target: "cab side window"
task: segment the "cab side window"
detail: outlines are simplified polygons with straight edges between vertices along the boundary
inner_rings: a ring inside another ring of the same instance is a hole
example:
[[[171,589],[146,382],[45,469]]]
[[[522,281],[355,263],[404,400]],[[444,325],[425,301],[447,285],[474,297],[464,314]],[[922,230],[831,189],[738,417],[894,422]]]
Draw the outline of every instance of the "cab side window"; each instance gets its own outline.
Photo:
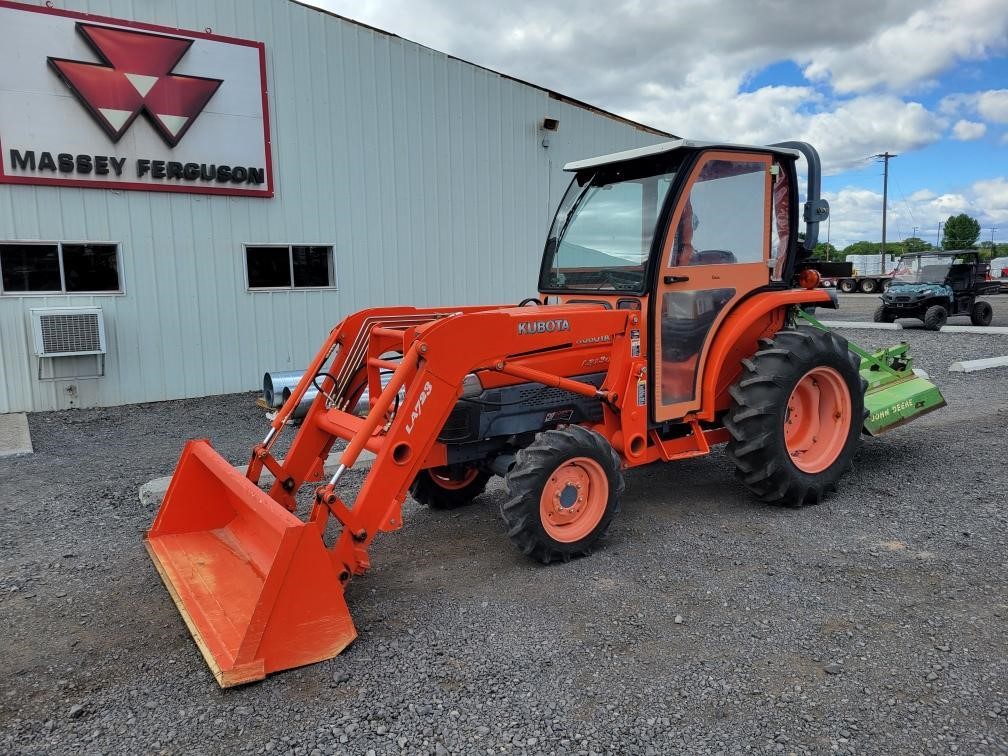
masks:
[[[711,160],[705,164],[692,187],[677,229],[670,267],[701,265],[762,262],[767,259],[764,247],[764,232],[767,213],[764,188],[767,167],[765,163],[740,160]]]

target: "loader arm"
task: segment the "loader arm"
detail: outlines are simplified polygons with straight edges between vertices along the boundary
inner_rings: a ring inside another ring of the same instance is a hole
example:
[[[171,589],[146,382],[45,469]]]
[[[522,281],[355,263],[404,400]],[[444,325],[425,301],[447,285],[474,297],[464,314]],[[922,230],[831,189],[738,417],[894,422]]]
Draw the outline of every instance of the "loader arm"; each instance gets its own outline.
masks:
[[[413,479],[422,468],[444,464],[444,449],[435,439],[459,398],[463,379],[467,374],[493,371],[618,401],[623,388],[619,384],[630,364],[625,360],[613,360],[602,388],[525,368],[513,355],[562,348],[605,335],[616,343],[627,331],[636,314],[585,306],[567,308],[550,308],[548,322],[559,321],[558,330],[524,334],[519,328],[521,323],[544,322],[543,316],[527,309],[485,311],[440,319],[412,329],[403,329],[399,347],[405,355],[388,385],[377,398],[367,418],[356,418],[339,409],[315,408],[315,446],[302,445],[287,456],[298,469],[310,468],[315,458],[338,437],[349,441],[332,481],[318,489],[310,518],[334,517],[344,526],[331,554],[344,579],[368,569],[367,548],[379,530],[396,530],[402,525],[401,504]],[[344,469],[351,469],[364,447],[373,450],[377,456],[354,502],[345,504],[335,493],[335,484]],[[387,419],[401,387],[406,391],[400,407]],[[388,338],[388,332],[382,325],[379,337]]]
[[[332,332],[312,364],[323,386],[283,462],[270,453],[286,419],[316,375],[302,381],[278,415],[264,441],[256,447],[246,475],[239,474],[204,441],[192,441],[186,446],[158,515],[146,536],[146,546],[209,666],[222,686],[243,684],[272,672],[334,657],[357,636],[342,594],[346,581],[369,568],[368,548],[377,533],[402,527],[401,503],[420,469],[444,464],[444,448],[436,437],[460,396],[465,375],[491,371],[600,398],[604,407],[604,421],[614,439],[646,437],[646,402],[631,388],[644,378],[645,359],[631,354],[628,331],[639,324],[639,313],[586,304],[543,308],[461,308],[449,310],[371,310],[348,318]],[[601,388],[522,365],[522,357],[557,350],[591,353],[601,339],[611,345],[611,359]],[[308,480],[316,479],[327,454],[338,440],[347,441],[336,475],[318,488],[306,519],[296,517],[298,489]],[[354,501],[345,503],[336,492],[336,484],[365,448],[377,454]],[[360,418],[349,411],[362,377],[372,386],[379,387],[379,371],[396,368],[385,389],[372,395],[368,416]],[[268,496],[255,484],[264,466],[277,478]],[[328,547],[324,538],[332,517],[340,524],[339,534]],[[381,356],[391,351],[403,355],[396,364]]]

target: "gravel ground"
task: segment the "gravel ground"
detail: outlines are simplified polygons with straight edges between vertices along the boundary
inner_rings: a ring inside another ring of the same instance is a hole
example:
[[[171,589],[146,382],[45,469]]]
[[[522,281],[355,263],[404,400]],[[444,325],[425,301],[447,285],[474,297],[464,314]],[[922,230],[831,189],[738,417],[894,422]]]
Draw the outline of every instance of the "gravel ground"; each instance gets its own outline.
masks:
[[[866,348],[905,338],[945,393],[950,407],[863,445],[841,490],[817,508],[780,510],[754,504],[734,478],[723,454],[629,472],[625,504],[604,549],[588,558],[548,568],[528,562],[510,546],[496,513],[504,493],[498,482],[469,509],[439,514],[407,501],[405,529],[374,542],[371,573],[350,583],[348,601],[361,635],[342,656],[238,689],[219,691],[140,543],[154,513],[137,503],[138,485],[171,469],[185,437],[208,437],[230,459],[241,460],[265,428],[248,395],[30,416],[36,455],[0,463],[0,633],[0,749],[7,753],[573,753],[1008,753],[1008,595],[1006,423],[1008,419],[1008,369],[961,376],[945,372],[952,361],[1008,352],[1008,337],[854,331],[848,333]]]

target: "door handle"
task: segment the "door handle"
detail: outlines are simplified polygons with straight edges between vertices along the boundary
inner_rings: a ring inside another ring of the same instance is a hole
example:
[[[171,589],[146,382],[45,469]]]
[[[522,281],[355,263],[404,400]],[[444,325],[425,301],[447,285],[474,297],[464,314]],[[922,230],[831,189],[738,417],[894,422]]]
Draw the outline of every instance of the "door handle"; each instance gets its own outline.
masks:
[[[689,276],[684,276],[668,275],[664,277],[664,283],[667,284],[686,282],[690,280]]]

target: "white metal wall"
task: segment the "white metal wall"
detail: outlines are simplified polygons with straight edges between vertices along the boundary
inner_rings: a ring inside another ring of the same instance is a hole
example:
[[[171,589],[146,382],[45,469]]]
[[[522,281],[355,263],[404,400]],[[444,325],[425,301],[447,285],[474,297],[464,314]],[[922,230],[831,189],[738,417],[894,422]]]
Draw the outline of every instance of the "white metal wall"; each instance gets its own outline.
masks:
[[[58,3],[68,9],[264,41],[266,49],[276,196],[270,200],[175,194],[0,185],[0,239],[113,241],[120,244],[126,294],[115,296],[1,296],[0,306],[0,412],[118,404],[217,394],[257,388],[263,370],[302,368],[330,328],[346,313],[372,305],[512,302],[534,294],[543,236],[568,178],[559,168],[570,160],[661,141],[663,137],[419,45],[283,0],[76,0]],[[97,305],[104,309],[109,343],[106,377],[96,380],[39,382],[27,314],[31,307]],[[332,243],[339,291],[248,292],[246,288],[243,243]],[[560,127],[544,150],[537,124],[546,116],[560,119]]]

